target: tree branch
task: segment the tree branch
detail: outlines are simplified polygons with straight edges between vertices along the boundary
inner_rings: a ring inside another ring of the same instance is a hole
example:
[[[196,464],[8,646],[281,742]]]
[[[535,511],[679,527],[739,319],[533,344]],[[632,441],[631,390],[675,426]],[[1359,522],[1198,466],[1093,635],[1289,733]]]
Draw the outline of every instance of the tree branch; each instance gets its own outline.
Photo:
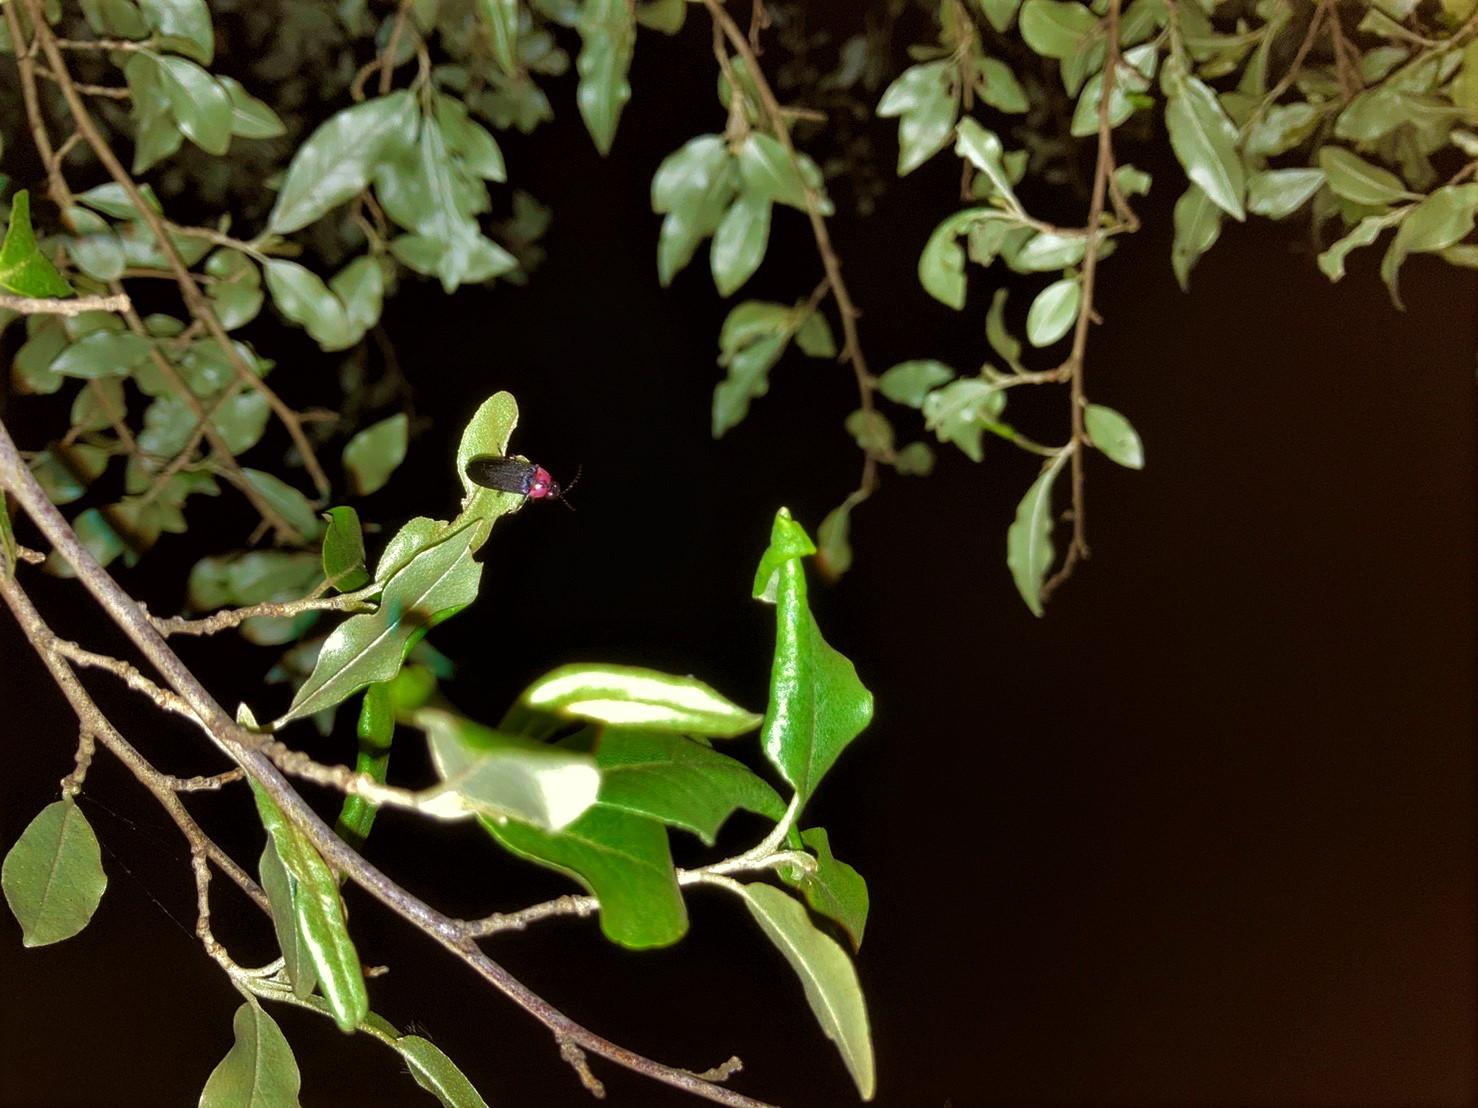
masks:
[[[33,298],[0,292],[0,308],[24,315],[46,314],[67,317],[74,317],[87,312],[121,312],[131,309],[132,302],[126,293],[103,296],[83,296],[70,299]]]
[[[263,750],[260,737],[238,726],[161,637],[146,613],[129,597],[85,549],[24,464],[7,429],[0,422],[0,485],[7,487],[105,611],[191,709],[211,735],[313,845],[329,865],[465,962],[471,969],[547,1027],[562,1047],[568,1043],[643,1075],[732,1108],[764,1108],[763,1103],[700,1079],[690,1071],[660,1064],[601,1037],[571,1019],[535,993],[480,950],[468,926],[429,906],[368,862],[338,836],[295,791]],[[3,585],[7,601],[20,588],[12,581]],[[173,804],[182,808],[174,792],[164,789]],[[49,659],[49,667],[66,665],[59,659]]]

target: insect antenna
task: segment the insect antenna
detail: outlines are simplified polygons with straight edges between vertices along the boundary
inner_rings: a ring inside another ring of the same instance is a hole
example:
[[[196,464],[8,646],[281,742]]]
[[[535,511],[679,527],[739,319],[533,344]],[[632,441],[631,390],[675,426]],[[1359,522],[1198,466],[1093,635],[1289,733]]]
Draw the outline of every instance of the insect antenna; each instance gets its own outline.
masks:
[[[577,484],[583,472],[583,464],[577,466],[577,471],[573,479],[563,489],[558,499],[571,511],[576,511],[568,500],[568,494]]]

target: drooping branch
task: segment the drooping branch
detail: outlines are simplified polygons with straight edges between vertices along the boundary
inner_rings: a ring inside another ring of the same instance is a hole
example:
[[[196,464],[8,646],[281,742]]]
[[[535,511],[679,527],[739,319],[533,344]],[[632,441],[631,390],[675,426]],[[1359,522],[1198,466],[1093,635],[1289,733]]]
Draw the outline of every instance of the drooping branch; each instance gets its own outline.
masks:
[[[131,308],[131,300],[126,293],[101,296],[83,296],[65,300],[32,298],[0,292],[0,309],[9,310],[22,315],[45,314],[71,318],[89,312],[122,312]]]
[[[739,1108],[765,1108],[763,1103],[704,1080],[687,1070],[663,1065],[616,1044],[583,1027],[528,988],[477,946],[475,933],[463,922],[449,917],[418,898],[368,862],[334,832],[297,793],[263,749],[264,739],[238,726],[165,642],[148,617],[86,550],[24,464],[6,427],[0,422],[0,486],[8,489],[111,619],[189,707],[214,740],[278,806],[331,867],[465,962],[472,970],[539,1021],[552,1033],[562,1050],[568,1045],[714,1102]],[[7,602],[21,591],[12,578],[3,588]],[[47,666],[62,683],[55,666],[66,666],[61,659],[52,657]],[[176,794],[165,788],[171,802],[182,809]]]

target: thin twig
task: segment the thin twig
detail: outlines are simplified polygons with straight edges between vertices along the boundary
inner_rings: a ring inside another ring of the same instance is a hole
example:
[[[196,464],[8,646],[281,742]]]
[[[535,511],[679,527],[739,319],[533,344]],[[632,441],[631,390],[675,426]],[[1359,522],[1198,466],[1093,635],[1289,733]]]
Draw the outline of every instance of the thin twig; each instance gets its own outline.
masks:
[[[148,617],[156,629],[164,636],[176,634],[209,635],[237,626],[249,619],[261,617],[291,617],[306,611],[350,611],[373,610],[372,598],[382,590],[383,585],[376,583],[356,591],[326,598],[313,598],[288,602],[268,602],[241,608],[223,610],[199,619],[188,619],[181,617]]]
[[[32,315],[45,314],[72,318],[87,312],[122,312],[131,308],[131,301],[126,293],[103,296],[99,295],[78,297],[71,299],[34,298],[0,292],[0,308],[12,311],[22,315]]]

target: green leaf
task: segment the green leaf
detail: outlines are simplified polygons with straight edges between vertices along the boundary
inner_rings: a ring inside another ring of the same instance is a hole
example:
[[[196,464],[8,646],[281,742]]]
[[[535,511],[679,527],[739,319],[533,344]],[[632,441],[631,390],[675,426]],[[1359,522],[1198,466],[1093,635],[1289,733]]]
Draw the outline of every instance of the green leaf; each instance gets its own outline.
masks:
[[[316,274],[298,263],[281,259],[269,259],[264,266],[266,284],[275,304],[286,318],[303,326],[314,340],[325,350],[344,350],[357,341],[343,305]]]
[[[944,363],[931,359],[915,359],[896,364],[878,378],[878,387],[884,396],[895,402],[919,409],[928,393],[952,379],[956,372]]]
[[[447,819],[476,814],[501,822],[510,819],[552,831],[562,830],[581,817],[595,803],[601,779],[593,757],[505,731],[490,729],[442,708],[422,708],[413,715],[415,724],[425,731],[433,762],[442,783],[422,803],[422,810]]]
[[[1030,105],[1026,94],[1011,68],[1005,63],[994,58],[984,57],[976,61],[976,89],[982,101],[1000,111],[1013,114],[1025,113]]]
[[[1076,321],[1081,300],[1081,286],[1078,277],[1060,279],[1044,288],[1035,298],[1029,309],[1026,322],[1027,339],[1035,347],[1044,347],[1059,341],[1072,330]]]
[[[736,192],[738,169],[723,138],[717,135],[699,135],[664,159],[653,178],[650,202],[655,213],[666,213],[658,243],[658,270],[660,283],[665,287],[688,264],[701,241],[716,230]]]
[[[0,882],[7,902],[21,927],[25,947],[45,946],[70,938],[84,929],[94,914],[108,882],[102,867],[98,841],[86,818],[70,797],[49,804],[30,822],[5,857],[0,873]]]
[[[762,728],[762,744],[767,756],[794,789],[803,806],[845,747],[865,728],[872,718],[873,698],[859,680],[852,663],[826,643],[809,609],[801,550],[815,550],[802,529],[783,508],[777,514],[769,547],[760,564],[774,575],[777,639],[770,685],[770,703]],[[757,586],[757,598],[770,591],[769,576]]]
[[[467,464],[476,456],[490,454],[506,457],[510,440],[519,418],[519,412],[515,398],[507,391],[498,391],[483,402],[466,426],[460,439],[455,461],[455,468],[467,497],[475,497],[480,493],[491,494],[490,499],[517,506],[524,499],[516,495],[485,489],[473,483],[466,473]]]
[[[67,212],[67,221],[75,232],[66,239],[68,253],[80,270],[99,281],[112,281],[121,276],[126,265],[124,245],[118,235],[107,222],[93,212],[74,206]]]
[[[466,169],[481,179],[502,182],[507,180],[505,159],[494,137],[479,123],[471,118],[466,105],[448,96],[438,95],[435,99],[436,118],[449,148],[460,157]]]
[[[809,313],[796,331],[794,336],[796,344],[806,355],[817,358],[836,358],[837,348],[833,334],[825,316],[819,308]]]
[[[1005,33],[1013,22],[1021,0],[975,0],[995,31]]]
[[[1399,177],[1387,170],[1368,162],[1342,147],[1325,146],[1319,149],[1318,158],[1320,166],[1327,176],[1329,187],[1335,194],[1356,204],[1364,206],[1381,206],[1413,197]]]
[[[216,155],[224,154],[229,147],[232,132],[233,110],[232,101],[225,88],[195,62],[176,56],[147,54],[158,64],[160,84],[168,97],[171,110],[185,136],[204,151]]]
[[[838,943],[816,928],[803,905],[792,896],[767,884],[732,884],[733,890],[740,895],[761,929],[781,953],[802,982],[807,1000],[825,1035],[836,1044],[863,1100],[871,1099],[875,1090],[875,1069],[867,1012],[856,972],[849,957]]]
[[[1373,244],[1384,229],[1400,221],[1407,213],[1405,209],[1392,213],[1368,216],[1362,219],[1355,229],[1334,243],[1320,254],[1317,259],[1318,268],[1333,282],[1341,280],[1345,274],[1345,259],[1352,250]]]
[[[366,554],[359,517],[354,507],[340,506],[329,509],[324,515],[328,522],[322,545],[322,565],[326,579],[337,592],[351,592],[363,587],[371,580],[366,567]]]
[[[993,208],[976,207],[964,210],[948,217],[932,232],[920,257],[918,271],[920,283],[927,292],[943,303],[957,310],[963,309],[966,293],[966,280],[964,274],[966,253],[957,241],[960,235],[987,221],[1007,221],[1011,217]]]
[[[31,468],[35,477],[54,504],[63,505],[79,499],[85,492],[89,484],[107,468],[108,454],[100,448],[75,443],[66,447],[56,444],[51,449],[41,452],[32,459]]]
[[[1089,403],[1085,408],[1084,416],[1087,432],[1094,445],[1110,459],[1123,466],[1134,469],[1142,469],[1144,465],[1144,454],[1141,440],[1129,421],[1113,408]]]
[[[11,520],[9,506],[4,493],[0,491],[0,571],[9,579],[13,579],[18,562],[18,550]]]
[[[518,53],[519,26],[520,20],[518,0],[479,0],[478,10],[488,25],[494,59],[505,75],[513,76],[519,72]]]
[[[302,494],[272,474],[249,468],[242,468],[241,473],[267,503],[295,530],[305,539],[315,538],[320,531],[320,522],[312,506]]]
[[[1096,28],[1098,21],[1096,16],[1080,3],[1054,0],[1026,0],[1020,11],[1020,35],[1033,51],[1045,58],[1070,59],[1078,50],[1084,38]]]
[[[711,251],[711,266],[716,288],[722,296],[730,296],[745,283],[762,262],[768,242],[772,206],[770,200],[756,193],[745,191],[735,200],[715,231]]]
[[[979,462],[983,457],[981,439],[984,428],[982,421],[993,419],[1000,414],[1005,404],[1005,391],[979,377],[957,379],[927,395],[922,406],[926,427],[934,432],[941,442],[952,442],[974,461]]]
[[[1025,372],[1020,361],[1021,343],[1006,327],[1005,318],[1005,307],[1009,290],[1002,287],[995,292],[986,319],[986,334],[988,342],[994,351],[1016,372]]]
[[[295,879],[288,874],[270,837],[260,857],[258,871],[262,888],[268,898],[273,925],[288,977],[295,993],[300,999],[312,995],[317,983],[317,976],[303,935],[299,932],[294,905]]]
[[[345,911],[336,877],[308,838],[282,814],[273,800],[252,781],[252,790],[260,817],[289,879],[297,932],[337,1026],[346,1033],[353,1031],[368,1013],[368,998],[359,957],[347,930]]]
[[[358,747],[356,754],[355,772],[366,775],[383,785],[388,778],[388,763],[396,726],[396,702],[392,689],[413,673],[423,672],[416,667],[406,667],[393,682],[372,684],[365,690],[357,723]],[[345,796],[335,827],[335,833],[358,850],[368,838],[377,814],[377,807],[360,795]]]
[[[577,94],[577,106],[601,155],[609,154],[622,110],[631,97],[628,73],[634,51],[636,29],[634,15],[626,0],[585,0],[578,27],[582,41],[582,48],[577,59],[577,68],[580,78]]]
[[[600,771],[599,803],[605,807],[645,817],[692,832],[711,846],[721,826],[736,809],[743,809],[778,821],[786,806],[774,789],[740,762],[680,735],[608,727],[602,732],[594,755]]]
[[[819,526],[817,533],[817,564],[824,577],[833,581],[846,573],[853,561],[853,552],[850,543],[850,513],[854,502],[849,498],[826,515]]]
[[[37,245],[29,214],[29,193],[20,189],[12,199],[8,225],[3,242],[0,246],[0,288],[23,296],[37,298],[57,298],[72,296],[75,292]]]
[[[472,559],[472,544],[480,528],[469,522],[421,550],[388,578],[378,611],[350,616],[327,638],[311,675],[297,693],[288,712],[273,724],[274,731],[289,722],[336,705],[367,685],[394,677],[406,651],[425,629],[470,603],[476,597],[483,566]]]
[[[743,420],[751,400],[768,392],[768,373],[783,353],[791,338],[792,310],[785,305],[747,300],[730,311],[721,330],[719,364],[727,369],[727,377],[715,388],[712,410],[712,433],[716,439]]]
[[[875,410],[858,409],[849,414],[845,421],[845,428],[864,452],[883,457],[891,455],[895,441],[895,432],[887,417]]]
[[[1381,264],[1381,275],[1389,289],[1394,303],[1401,308],[1397,277],[1400,266],[1410,252],[1438,252],[1458,243],[1472,231],[1478,215],[1478,184],[1468,183],[1441,187],[1407,212]]]
[[[615,726],[640,727],[664,732],[730,739],[754,729],[762,718],[739,707],[706,684],[691,677],[678,677],[635,666],[575,664],[554,669],[530,685],[519,698],[521,704],[540,712]]]
[[[986,176],[990,183],[993,194],[1014,207],[1017,202],[1004,161],[1004,150],[998,136],[981,126],[973,119],[968,118],[961,121],[957,129],[956,153],[967,160]]]
[[[957,87],[957,66],[948,59],[914,65],[907,69],[887,87],[877,107],[878,117],[899,117],[899,154],[897,170],[899,176],[907,175],[945,147],[953,131],[959,111],[959,91]]]
[[[113,181],[77,194],[76,198],[80,203],[111,217],[122,220],[137,220],[142,218],[122,186]],[[162,213],[162,208],[150,185],[141,182],[138,187],[149,208],[157,214]]]
[[[514,820],[499,824],[485,818],[482,825],[501,845],[517,855],[574,878],[600,901],[600,928],[609,940],[635,950],[669,945],[681,938],[688,928],[687,914],[675,876],[665,830],[659,822],[597,805],[559,832],[546,831]]]
[[[800,890],[813,911],[840,924],[851,942],[854,951],[861,947],[869,908],[869,899],[865,881],[854,868],[838,860],[832,855],[827,832],[819,827],[801,832],[801,840],[815,854],[816,864],[812,871],[798,866],[783,866],[778,872],[782,880]]]
[[[329,281],[329,288],[343,305],[350,329],[356,340],[380,320],[384,291],[384,270],[380,261],[368,254],[352,260]]]
[[[899,474],[905,476],[928,476],[932,471],[935,464],[934,451],[924,442],[915,442],[906,445],[897,452],[894,462],[894,467]]]
[[[149,27],[156,32],[171,38],[170,47],[204,65],[210,64],[214,51],[214,36],[210,13],[205,0],[136,0]]]
[[[426,1038],[408,1035],[399,1037],[394,1044],[419,1086],[436,1096],[444,1108],[487,1108],[486,1103],[468,1079],[448,1056]]]
[[[212,1072],[201,1094],[198,1108],[296,1108],[299,1104],[300,1074],[289,1044],[274,1021],[251,999],[237,1010],[233,1022],[235,1040],[231,1049]]]
[[[816,194],[821,215],[832,215],[833,207],[825,195],[820,171],[810,159],[798,152],[794,160],[782,144],[770,136],[753,130],[746,138],[738,153],[737,161],[745,192],[806,211],[806,191],[808,187]]]
[[[1271,156],[1287,152],[1306,140],[1321,120],[1321,109],[1312,104],[1301,102],[1274,105],[1250,127],[1244,147],[1249,156]]]
[[[356,496],[367,496],[384,487],[391,475],[404,459],[408,440],[408,417],[403,413],[398,413],[369,427],[353,436],[343,450],[343,462]]]
[[[249,139],[268,139],[281,136],[286,133],[286,126],[273,110],[263,101],[251,95],[240,82],[231,77],[217,76],[216,80],[225,90],[231,103],[231,135]]]
[[[1172,267],[1182,291],[1188,290],[1190,272],[1201,256],[1215,244],[1221,232],[1224,217],[1222,211],[1198,185],[1191,183],[1175,204],[1173,215],[1174,233],[1172,248]]]
[[[1018,506],[1014,521],[1007,532],[1007,563],[1020,594],[1033,613],[1039,617],[1044,614],[1041,593],[1042,586],[1055,557],[1051,536],[1053,523],[1051,503],[1052,485],[1070,455],[1065,450],[1047,463]]]
[[[1282,219],[1292,214],[1310,200],[1326,182],[1325,173],[1322,169],[1300,168],[1263,170],[1248,178],[1247,206],[1249,211],[1272,219]]]
[[[1086,254],[1087,240],[1085,235],[1064,235],[1051,232],[1038,232],[1031,236],[1009,261],[1011,268],[1019,272],[1045,272],[1064,269],[1078,264]]]
[[[65,376],[90,379],[127,376],[148,357],[153,345],[149,339],[132,333],[100,330],[90,333],[65,348],[51,364],[51,372]]]
[[[1223,210],[1239,221],[1245,218],[1243,203],[1246,185],[1244,168],[1237,150],[1237,131],[1211,89],[1198,78],[1191,76],[1173,58],[1165,66],[1162,83],[1167,99],[1165,117],[1172,148],[1191,181],[1197,185]]]
[[[1128,50],[1123,56],[1124,65],[1119,68],[1109,100],[1108,115],[1110,126],[1117,127],[1129,119],[1136,111],[1136,100],[1142,101],[1157,68],[1158,56],[1157,47],[1151,43]],[[1071,121],[1070,132],[1074,137],[1087,137],[1097,133],[1099,125],[1099,110],[1102,97],[1103,75],[1100,71],[1089,78],[1080,95]]]
[[[387,155],[411,146],[417,133],[419,115],[410,91],[401,90],[340,111],[319,126],[295,154],[287,170],[276,203],[269,218],[269,230],[281,234],[301,229],[366,188],[376,167]]]

